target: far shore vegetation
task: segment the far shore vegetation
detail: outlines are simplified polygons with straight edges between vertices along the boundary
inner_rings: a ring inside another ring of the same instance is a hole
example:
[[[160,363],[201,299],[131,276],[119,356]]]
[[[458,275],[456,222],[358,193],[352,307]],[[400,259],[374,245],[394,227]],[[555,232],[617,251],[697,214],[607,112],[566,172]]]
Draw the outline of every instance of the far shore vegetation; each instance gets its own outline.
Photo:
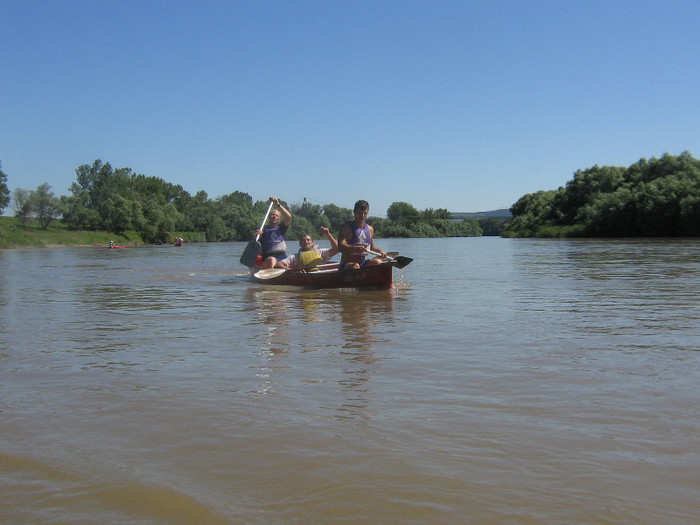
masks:
[[[700,161],[687,152],[677,156],[666,154],[660,158],[642,159],[628,167],[599,166],[577,171],[566,185],[555,190],[545,190],[523,196],[511,207],[512,217],[505,224],[501,234],[507,237],[700,237]]]
[[[81,165],[76,170],[76,181],[70,187],[71,195],[57,197],[47,182],[32,190],[16,188],[9,199],[5,178],[0,181],[7,197],[3,204],[10,203],[15,217],[2,217],[0,221],[0,248],[41,246],[105,244],[110,240],[124,244],[157,244],[173,242],[174,238],[181,237],[186,242],[216,242],[249,241],[260,224],[268,208],[268,201],[253,201],[250,195],[238,191],[212,199],[203,190],[191,195],[181,187],[157,178],[133,173],[130,168],[113,169],[110,164],[97,160],[91,165]],[[494,226],[492,217],[477,218],[453,218],[447,209],[428,209],[420,211],[408,203],[395,201],[387,211],[387,218],[369,217],[377,237],[456,237],[498,234],[498,225]],[[343,222],[352,219],[352,210],[331,204],[313,204],[305,201],[300,204],[283,203],[295,216],[286,237],[293,239],[307,233],[315,234],[322,225],[337,232]]]
[[[486,235],[512,237],[700,237],[700,163],[688,151],[676,156],[665,154],[660,158],[642,159],[629,167],[599,166],[577,171],[566,185],[554,190],[544,190],[522,196],[509,210],[479,213],[453,213],[446,209],[417,209],[407,202],[394,202],[386,211],[386,217],[369,217],[378,238],[403,237],[468,237]],[[109,244],[110,239],[119,244],[153,244],[170,243],[178,236],[189,242],[249,241],[267,211],[267,201],[253,201],[250,195],[238,191],[211,199],[203,190],[191,195],[181,187],[158,178],[135,173],[129,168],[112,169],[111,164],[97,160],[76,168],[76,180],[69,189],[70,195],[56,196],[47,182],[32,190],[18,188],[10,195],[5,174],[0,163],[0,213],[9,205],[14,217],[0,217],[0,248]],[[287,237],[293,239],[307,233],[315,234],[322,225],[337,232],[343,222],[352,218],[352,210],[332,204],[313,204],[305,200],[300,204],[282,202],[295,216]]]

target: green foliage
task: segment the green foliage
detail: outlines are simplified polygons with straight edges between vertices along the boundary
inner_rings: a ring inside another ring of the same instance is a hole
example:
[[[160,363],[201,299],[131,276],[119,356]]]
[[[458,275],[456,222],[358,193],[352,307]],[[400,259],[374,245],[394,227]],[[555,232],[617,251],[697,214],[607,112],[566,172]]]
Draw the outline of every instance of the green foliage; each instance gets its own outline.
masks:
[[[30,193],[27,189],[17,188],[13,191],[11,208],[15,211],[14,217],[19,218],[23,228],[26,228],[27,221],[32,214],[32,202]]]
[[[289,239],[295,240],[306,234],[310,234],[313,238],[317,238],[320,226],[329,226],[330,222],[328,218],[324,216],[324,211],[323,206],[309,203],[305,200],[301,205],[292,205],[287,208],[293,216],[293,220],[286,236]]]
[[[447,220],[451,219],[451,213],[446,209],[442,208],[435,210],[432,208],[428,208],[419,213],[422,220],[429,222],[435,220]]]
[[[186,209],[192,199],[182,187],[168,183],[159,178],[136,174],[129,168],[113,169],[109,163],[104,164],[98,159],[91,165],[81,165],[76,170],[76,182],[72,184],[70,190],[73,196],[63,197],[64,220],[72,229],[103,230],[120,234],[129,229],[137,229],[148,243],[167,240],[176,228],[184,229],[192,223],[188,216],[177,207],[176,202]]]
[[[659,159],[643,159],[627,168],[603,166],[597,166],[575,173],[573,179],[557,190],[543,191],[521,197],[511,208],[513,216],[505,225],[502,234],[506,236],[531,237],[536,236],[655,237],[700,236],[700,162],[687,151],[678,156],[665,155]]]
[[[486,217],[478,220],[478,224],[482,231],[482,235],[487,236],[499,236],[502,230],[504,221],[495,217]]]
[[[252,239],[268,209],[269,201],[254,201],[249,194],[238,191],[212,199],[202,190],[192,196],[180,186],[168,183],[159,178],[136,174],[129,168],[114,169],[110,164],[97,159],[91,164],[84,164],[75,169],[76,179],[70,187],[70,195],[55,199],[48,185],[29,193],[29,204],[25,206],[25,194],[17,193],[15,213],[26,220],[35,215],[45,227],[62,213],[64,226],[74,230],[105,231],[118,236],[136,230],[142,240],[149,243],[169,242],[177,231],[180,237],[216,242],[223,241],[246,241]],[[481,228],[474,219],[454,220],[447,209],[427,209],[421,212],[407,202],[394,202],[388,210],[387,218],[369,217],[368,222],[374,226],[376,237],[432,237],[481,235]],[[318,236],[320,226],[326,227],[336,234],[343,223],[353,218],[352,210],[332,204],[313,204],[305,200],[302,204],[283,205],[292,213],[293,219],[286,238],[297,239],[303,234]]]
[[[15,217],[19,219],[21,224],[25,229],[30,217],[36,217],[38,223],[42,229],[46,230],[51,223],[61,215],[62,211],[62,203],[60,199],[56,197],[51,190],[51,186],[46,182],[38,186],[36,190],[28,190],[20,188],[15,189],[12,196],[12,207],[15,212]]]
[[[589,236],[700,236],[700,162],[687,151],[678,156],[665,154],[662,158],[643,159],[627,168],[597,165],[577,172],[563,188],[524,195],[511,208],[512,217],[503,223],[493,218],[454,220],[447,209],[428,209],[420,211],[407,202],[395,202],[387,209],[387,218],[369,217],[368,222],[374,226],[376,237],[431,237],[491,235],[556,237]],[[104,230],[118,235],[135,229],[146,242],[167,242],[175,231],[192,233],[193,238],[215,241],[245,241],[252,237],[268,207],[268,201],[253,201],[250,195],[237,191],[211,200],[203,190],[192,196],[180,186],[168,183],[161,179],[133,173],[130,168],[114,169],[99,159],[76,168],[76,182],[70,186],[71,195],[55,198],[48,184],[40,185],[36,191],[16,190],[12,197],[12,208],[24,226],[33,215],[44,230],[62,213],[64,225],[75,230]],[[317,205],[304,201],[302,205],[286,206],[295,216],[287,236],[292,240],[307,232],[316,235],[321,225],[336,233],[345,221],[352,219],[352,210],[331,204]],[[0,210],[10,202],[5,175],[0,168]]]
[[[329,225],[326,226],[333,232],[338,232],[343,223],[353,218],[352,210],[348,208],[340,207],[334,204],[325,204],[323,207],[323,216],[327,218]]]
[[[255,214],[251,196],[240,191],[220,197],[215,201],[208,215],[208,220],[214,220],[214,228],[208,229],[207,238],[210,242],[215,241],[238,241],[249,240],[254,232],[259,226],[265,211],[261,211],[259,215]]]
[[[374,226],[376,237],[426,238],[480,236],[482,231],[477,221],[473,219],[466,219],[459,221],[451,219],[451,213],[446,209],[439,209],[435,210],[431,208],[421,211],[417,210],[413,205],[405,202],[395,202],[387,209],[387,219],[372,218],[367,220]]]
[[[367,220],[374,226],[376,237],[419,238],[462,237],[480,236],[482,232],[477,221],[473,219],[465,219],[461,221],[456,221],[448,219],[434,219],[430,221],[423,220],[419,218],[409,223],[384,219],[373,218],[373,220]]]
[[[510,220],[506,222],[504,229],[511,232],[518,232],[517,236],[528,237],[536,236],[537,229],[543,226],[550,226],[557,225],[556,220],[560,215],[556,205],[561,199],[562,188],[558,190],[541,191],[531,194],[527,194],[522,197],[515,203],[511,209],[513,216]]]
[[[46,182],[38,186],[36,190],[30,193],[30,201],[32,209],[38,220],[42,228],[46,230],[51,222],[61,215],[61,205],[60,201],[51,190],[51,186]]]
[[[0,162],[0,214],[10,202],[10,193],[7,184],[7,176],[2,170],[2,166]]]
[[[393,202],[387,210],[387,218],[394,223],[406,226],[410,228],[410,226],[416,224],[420,218],[421,214],[415,207],[408,203],[404,202]]]

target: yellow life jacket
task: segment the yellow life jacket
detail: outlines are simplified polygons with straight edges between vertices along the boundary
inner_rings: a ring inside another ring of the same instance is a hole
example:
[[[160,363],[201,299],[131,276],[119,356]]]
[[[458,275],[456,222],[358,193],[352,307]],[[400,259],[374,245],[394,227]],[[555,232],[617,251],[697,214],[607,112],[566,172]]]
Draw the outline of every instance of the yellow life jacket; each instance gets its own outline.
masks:
[[[298,257],[298,268],[313,267],[323,264],[323,260],[321,256],[317,251],[313,250],[308,250],[300,253]]]

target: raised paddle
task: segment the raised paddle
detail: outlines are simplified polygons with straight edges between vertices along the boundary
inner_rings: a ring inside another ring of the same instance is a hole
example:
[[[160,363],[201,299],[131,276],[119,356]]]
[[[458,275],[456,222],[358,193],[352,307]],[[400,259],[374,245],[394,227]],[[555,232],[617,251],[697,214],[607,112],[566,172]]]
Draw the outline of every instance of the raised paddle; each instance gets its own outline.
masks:
[[[240,258],[240,263],[250,268],[255,266],[258,255],[261,253],[261,244],[258,242],[260,235],[256,233],[255,239],[249,242]],[[262,230],[267,220],[273,205],[273,202],[271,201],[260,228]]]
[[[390,256],[387,252],[386,258],[390,260],[397,268],[402,269],[413,261],[413,258],[408,257],[399,255],[395,257]],[[376,252],[366,249],[367,252],[373,255],[377,256],[382,257],[380,253]]]

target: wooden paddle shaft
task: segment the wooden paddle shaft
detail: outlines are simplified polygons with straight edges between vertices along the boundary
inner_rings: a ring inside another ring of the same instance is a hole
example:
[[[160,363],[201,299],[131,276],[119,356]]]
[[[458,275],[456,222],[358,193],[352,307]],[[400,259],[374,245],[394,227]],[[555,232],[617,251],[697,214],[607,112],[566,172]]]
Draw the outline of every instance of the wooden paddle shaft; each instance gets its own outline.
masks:
[[[373,255],[380,257],[382,257],[382,255],[380,253],[372,251],[373,250],[366,249],[367,252]],[[394,257],[391,257],[387,252],[386,257],[387,258],[393,260],[394,260]]]
[[[264,218],[260,227],[259,230],[263,229],[266,222],[271,211],[273,204],[271,200],[270,203]],[[257,242],[260,236],[261,235],[257,234],[256,233],[255,242]]]

